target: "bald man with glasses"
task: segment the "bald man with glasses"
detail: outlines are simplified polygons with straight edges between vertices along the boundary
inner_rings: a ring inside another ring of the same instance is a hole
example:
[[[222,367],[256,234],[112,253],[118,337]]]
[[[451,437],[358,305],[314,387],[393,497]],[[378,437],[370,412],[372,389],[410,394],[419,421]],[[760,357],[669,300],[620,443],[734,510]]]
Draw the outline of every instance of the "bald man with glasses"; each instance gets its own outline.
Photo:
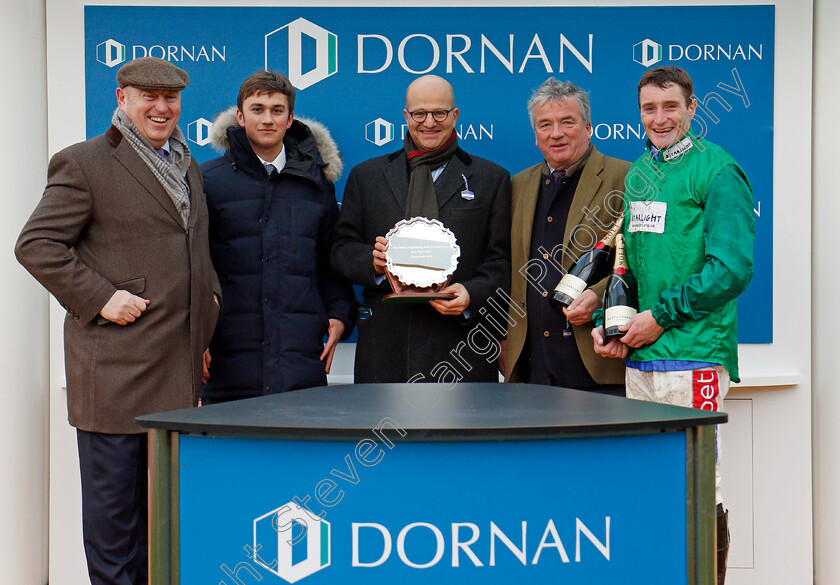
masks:
[[[364,312],[358,322],[359,336],[356,352],[354,377],[356,383],[375,382],[498,381],[499,332],[484,322],[488,299],[501,292],[508,294],[510,281],[510,173],[492,162],[469,155],[459,145],[455,127],[459,113],[451,84],[439,77],[430,75],[418,78],[407,88],[404,115],[408,129],[402,150],[361,163],[351,170],[346,186],[331,256],[334,271],[349,282],[363,286]],[[392,291],[384,276],[386,243],[384,236],[398,221],[415,217],[438,219],[454,233],[461,250],[458,266],[448,287],[442,291],[455,295],[452,300],[436,300],[415,304],[383,304],[382,297]]]

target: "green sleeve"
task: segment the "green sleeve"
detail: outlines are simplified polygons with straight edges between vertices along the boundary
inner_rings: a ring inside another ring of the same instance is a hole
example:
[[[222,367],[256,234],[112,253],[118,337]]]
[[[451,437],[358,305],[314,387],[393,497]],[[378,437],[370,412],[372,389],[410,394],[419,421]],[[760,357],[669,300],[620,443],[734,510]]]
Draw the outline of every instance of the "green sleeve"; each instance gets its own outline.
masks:
[[[663,290],[658,301],[652,308],[652,315],[658,324],[666,329],[687,321],[700,319],[734,299],[744,291],[753,274],[753,247],[755,231],[752,192],[748,181],[736,165],[727,165],[712,180],[709,186],[704,211],[704,229],[705,263],[700,271],[689,276],[682,285]]]
[[[602,326],[604,322],[603,314],[605,309],[600,308],[593,312],[593,317],[592,317],[594,324],[595,328]]]

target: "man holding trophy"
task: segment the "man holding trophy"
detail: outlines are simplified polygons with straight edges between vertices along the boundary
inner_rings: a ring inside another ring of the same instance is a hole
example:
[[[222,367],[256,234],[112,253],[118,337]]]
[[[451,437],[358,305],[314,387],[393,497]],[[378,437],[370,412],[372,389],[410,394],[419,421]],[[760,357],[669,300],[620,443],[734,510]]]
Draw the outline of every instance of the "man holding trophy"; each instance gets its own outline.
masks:
[[[459,113],[451,84],[436,75],[418,77],[407,89],[404,114],[408,130],[402,150],[363,162],[352,169],[346,186],[331,256],[334,271],[350,282],[364,286],[355,363],[355,382],[458,381],[497,381],[498,333],[480,323],[488,311],[487,302],[492,296],[509,291],[510,267],[510,173],[494,163],[470,155],[459,147],[455,127]],[[399,255],[393,243],[400,241]]]

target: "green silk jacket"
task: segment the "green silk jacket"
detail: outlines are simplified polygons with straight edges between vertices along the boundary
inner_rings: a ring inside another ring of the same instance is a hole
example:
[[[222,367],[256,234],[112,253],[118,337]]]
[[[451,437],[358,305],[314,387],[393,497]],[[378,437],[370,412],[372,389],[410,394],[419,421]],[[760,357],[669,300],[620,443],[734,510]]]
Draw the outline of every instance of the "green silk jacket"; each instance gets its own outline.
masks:
[[[728,370],[733,381],[738,382],[736,297],[745,290],[753,274],[753,248],[755,229],[752,188],[744,172],[730,154],[715,144],[688,134],[682,141],[660,153],[656,161],[649,150],[633,164],[627,175],[625,197],[628,204],[623,225],[629,269],[638,282],[639,312],[650,309],[655,320],[665,331],[654,343],[631,351],[627,360],[641,362],[660,360],[686,360],[719,363]]]

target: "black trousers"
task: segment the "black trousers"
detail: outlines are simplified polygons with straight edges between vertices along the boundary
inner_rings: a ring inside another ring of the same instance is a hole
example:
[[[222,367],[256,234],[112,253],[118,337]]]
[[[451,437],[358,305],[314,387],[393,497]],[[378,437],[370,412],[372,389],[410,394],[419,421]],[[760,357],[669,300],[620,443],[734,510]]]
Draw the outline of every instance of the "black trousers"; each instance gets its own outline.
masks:
[[[586,369],[578,350],[573,337],[567,339],[553,348],[554,352],[547,356],[549,347],[538,342],[538,346],[531,346],[530,331],[523,352],[523,356],[528,356],[522,365],[522,376],[524,381],[528,383],[572,388],[600,394],[625,397],[625,384],[599,384],[594,381]],[[561,379],[557,378],[548,363],[555,367],[559,364],[563,364],[559,370],[565,377]]]
[[[147,434],[107,434],[77,430],[81,477],[84,545],[91,585],[148,585],[148,459]]]

